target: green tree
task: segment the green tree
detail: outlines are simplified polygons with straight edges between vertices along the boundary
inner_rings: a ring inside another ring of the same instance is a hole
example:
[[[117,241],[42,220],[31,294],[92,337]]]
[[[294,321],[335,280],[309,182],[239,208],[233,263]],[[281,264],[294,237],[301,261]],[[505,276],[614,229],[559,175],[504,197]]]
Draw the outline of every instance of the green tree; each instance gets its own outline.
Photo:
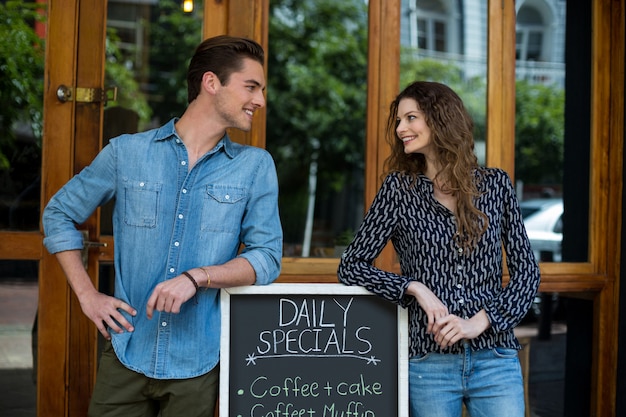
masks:
[[[181,116],[187,105],[187,92],[186,77],[188,65],[196,46],[202,41],[202,11],[196,1],[196,8],[193,13],[185,13],[182,9],[180,1],[160,0],[152,9],[153,16],[150,26],[149,36],[150,42],[150,69],[149,80],[150,88],[148,101],[159,124],[172,118]]]
[[[306,213],[309,171],[312,162],[317,162],[317,190],[318,202],[352,183],[353,172],[364,169],[365,117],[367,94],[367,4],[361,0],[340,1],[332,0],[272,0],[270,4],[268,72],[267,148],[274,156],[279,174],[281,191],[280,200],[281,212],[290,214],[284,217],[285,240],[299,240]]]
[[[34,3],[27,3],[21,0],[15,0],[0,4],[0,72],[0,169],[5,170],[9,169],[12,161],[20,158],[21,152],[16,143],[16,133],[18,125],[27,126],[37,140],[35,146],[40,147],[43,118],[43,104],[44,45],[43,41],[34,30],[34,22],[43,20],[42,5]]]
[[[118,106],[133,110],[137,113],[139,120],[139,130],[143,130],[143,128],[150,120],[152,115],[152,111],[148,103],[146,95],[140,90],[140,86],[136,79],[135,74],[130,70],[125,57],[120,48],[121,40],[114,29],[107,28],[106,51],[105,78],[105,86],[118,87],[118,92],[116,100],[108,103],[108,107]]]
[[[564,138],[564,115],[565,93],[562,88],[531,83],[527,81],[519,80],[516,84],[515,168],[515,177],[522,180],[527,184],[562,184]]]

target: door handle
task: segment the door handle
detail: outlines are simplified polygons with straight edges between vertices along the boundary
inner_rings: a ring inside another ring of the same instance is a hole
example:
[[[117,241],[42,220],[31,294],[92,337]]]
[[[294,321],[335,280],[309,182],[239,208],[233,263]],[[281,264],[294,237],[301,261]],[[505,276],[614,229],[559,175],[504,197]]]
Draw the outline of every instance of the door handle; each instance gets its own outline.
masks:
[[[89,248],[100,247],[108,247],[107,243],[87,240],[89,232],[88,230],[81,230],[83,237],[83,247],[81,251],[81,256],[84,268],[87,269],[88,265],[88,256]]]

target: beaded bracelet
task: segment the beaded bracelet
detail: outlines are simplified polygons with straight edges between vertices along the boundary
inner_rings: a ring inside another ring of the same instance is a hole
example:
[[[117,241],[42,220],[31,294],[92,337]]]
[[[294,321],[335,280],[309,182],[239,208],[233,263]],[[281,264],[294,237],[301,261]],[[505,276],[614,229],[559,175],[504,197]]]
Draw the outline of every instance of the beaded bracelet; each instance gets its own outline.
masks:
[[[199,289],[199,287],[196,281],[190,273],[186,271],[184,271],[183,274],[184,275],[189,278],[189,279],[193,284],[196,290],[196,292],[194,295],[195,304],[198,304],[197,295],[197,293]]]

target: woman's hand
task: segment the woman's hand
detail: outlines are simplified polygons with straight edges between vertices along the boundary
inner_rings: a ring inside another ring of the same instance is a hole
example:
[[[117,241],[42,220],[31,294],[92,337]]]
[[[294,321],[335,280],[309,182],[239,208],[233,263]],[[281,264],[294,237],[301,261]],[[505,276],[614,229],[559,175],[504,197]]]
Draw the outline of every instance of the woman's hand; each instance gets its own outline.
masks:
[[[448,316],[448,309],[434,293],[422,283],[416,281],[412,281],[407,288],[407,294],[414,296],[420,306],[425,312],[428,318],[427,333],[433,333],[433,329],[436,322],[440,318]]]
[[[452,314],[438,318],[435,324],[432,328],[435,340],[442,349],[450,346],[463,339],[474,339],[491,326],[485,310],[482,310],[470,319],[464,319]]]

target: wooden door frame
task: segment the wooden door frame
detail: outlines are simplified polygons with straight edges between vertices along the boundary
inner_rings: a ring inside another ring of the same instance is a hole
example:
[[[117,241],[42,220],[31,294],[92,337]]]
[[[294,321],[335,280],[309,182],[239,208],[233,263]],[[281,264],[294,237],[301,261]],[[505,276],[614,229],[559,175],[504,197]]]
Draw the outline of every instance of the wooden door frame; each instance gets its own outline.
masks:
[[[591,190],[592,194],[589,263],[542,264],[542,291],[572,292],[594,300],[594,334],[592,412],[596,415],[613,415],[615,410],[615,391],[617,351],[617,322],[621,240],[622,157],[624,121],[624,5],[616,1],[593,0],[593,42]],[[105,36],[106,2],[95,0],[49,0],[44,103],[44,126],[41,200],[43,204],[85,164],[91,160],[90,154],[99,148],[99,128],[102,116],[102,106],[57,102],[56,91],[59,84],[103,88],[104,42],[89,46],[87,40]],[[11,259],[40,259],[39,297],[38,416],[84,416],[94,381],[97,331],[82,313],[55,258],[41,248],[41,233],[4,232],[10,239],[0,240],[0,253],[12,253]],[[367,163],[365,201],[371,201],[379,183],[378,175],[386,150],[381,134],[388,105],[397,90],[398,76],[390,69],[399,56],[391,45],[399,44],[399,0],[370,0],[368,87]],[[503,58],[489,60],[490,84],[488,96],[492,104],[503,111],[490,115],[489,137],[508,137],[513,127],[510,62],[503,52],[511,40],[511,9],[500,10],[501,1],[489,1],[491,30],[502,33],[496,43],[490,42],[489,55]],[[267,48],[268,40],[269,0],[205,0],[204,37],[227,33],[252,37]],[[282,280],[292,282],[336,282],[337,259],[284,258]],[[511,142],[490,141],[488,151],[489,163],[512,171]],[[265,112],[261,112],[251,133],[233,133],[234,140],[263,147],[265,143]],[[96,215],[87,225],[91,239],[98,238],[98,220]],[[385,253],[379,261],[381,266],[394,266],[392,253]],[[5,252],[1,248],[23,241],[25,250]],[[93,256],[89,266],[90,276],[97,280],[97,259]],[[112,259],[109,251],[102,259]],[[98,141],[83,142],[87,137]]]
[[[46,46],[46,63],[44,97],[44,119],[42,169],[42,207],[62,185],[91,161],[100,148],[101,139],[102,103],[77,103],[73,101],[62,103],[57,99],[57,88],[61,85],[72,87],[103,88],[104,72],[104,50],[106,30],[106,1],[96,0],[50,0],[48,4],[48,28]],[[43,250],[40,265],[38,324],[37,416],[86,416],[95,376],[96,364],[97,330],[83,313],[55,257]],[[98,239],[99,219],[96,213],[80,228],[88,230],[90,239]],[[97,286],[98,272],[98,256],[90,256],[88,272]]]

